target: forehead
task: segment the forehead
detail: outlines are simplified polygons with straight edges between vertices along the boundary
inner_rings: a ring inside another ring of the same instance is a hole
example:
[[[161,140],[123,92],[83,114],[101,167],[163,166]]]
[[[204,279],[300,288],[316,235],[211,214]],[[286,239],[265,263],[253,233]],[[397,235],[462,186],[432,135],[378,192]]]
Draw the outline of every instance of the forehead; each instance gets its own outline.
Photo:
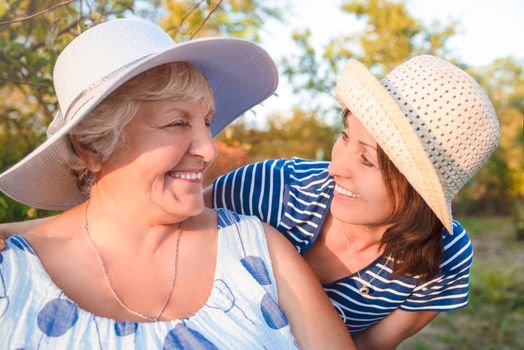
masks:
[[[171,99],[169,100],[164,100],[147,102],[143,102],[140,108],[150,113],[152,116],[169,118],[173,116],[181,116],[190,118],[202,116],[206,117],[212,114],[213,111],[211,107],[205,103],[200,101],[180,100]]]
[[[359,140],[366,141],[371,144],[376,145],[376,141],[375,140],[358,118],[353,115],[350,111],[346,109],[343,115],[343,121],[344,125],[350,132],[353,137],[358,137]]]

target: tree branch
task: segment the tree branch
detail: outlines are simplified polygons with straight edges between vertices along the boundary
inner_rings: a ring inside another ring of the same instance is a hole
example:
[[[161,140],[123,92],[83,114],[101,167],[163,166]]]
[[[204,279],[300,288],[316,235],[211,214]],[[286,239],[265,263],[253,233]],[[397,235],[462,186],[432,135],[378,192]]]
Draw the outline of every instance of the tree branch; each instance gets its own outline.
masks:
[[[40,11],[33,14],[22,17],[0,22],[0,26],[5,25],[9,25],[15,23],[26,21],[36,17],[45,13],[50,12],[56,9],[57,8],[79,1],[80,0],[69,0],[52,6],[46,9]]]
[[[20,85],[27,85],[41,87],[46,87],[46,88],[50,86],[50,84],[37,83],[33,83],[28,81],[24,81],[16,79],[5,77],[1,77],[0,75],[0,80],[5,81],[11,82]]]
[[[68,26],[59,32],[58,32],[56,36],[58,37],[64,34],[74,28],[78,26],[80,22],[81,22],[87,18],[89,17],[84,17],[82,18],[77,20],[68,25]],[[45,40],[42,41],[31,46],[31,51],[35,51],[40,48],[46,44]],[[24,51],[17,56],[14,57],[14,59],[20,59],[25,53]]]
[[[211,16],[218,8],[221,4],[223,1],[224,0],[219,0],[212,10],[210,11],[206,17],[200,24],[200,25],[195,32],[190,35],[189,39],[191,39],[200,31]]]
[[[193,12],[197,10],[204,1],[205,0],[200,0],[197,4],[193,6],[193,8],[184,15],[181,19],[178,25],[176,25],[166,29],[166,32],[168,32],[174,29],[176,29],[176,30],[173,35],[174,38],[178,33],[183,24],[186,20]]]

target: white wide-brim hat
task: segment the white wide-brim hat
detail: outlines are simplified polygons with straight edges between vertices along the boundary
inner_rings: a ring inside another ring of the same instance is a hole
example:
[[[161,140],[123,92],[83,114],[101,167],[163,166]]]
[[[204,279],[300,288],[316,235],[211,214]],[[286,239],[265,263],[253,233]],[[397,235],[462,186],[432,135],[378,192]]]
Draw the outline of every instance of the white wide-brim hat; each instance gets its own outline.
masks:
[[[499,139],[499,123],[494,109],[486,94],[476,81],[465,72],[447,61],[434,56],[422,55],[413,58],[396,67],[381,81],[377,80],[364,65],[355,60],[349,60],[337,84],[336,92],[338,101],[358,118],[392,162],[424,200],[449,232],[453,234],[451,203],[455,195],[471,178],[497,147]]]
[[[63,50],[56,62],[53,75],[54,86],[60,109],[48,130],[48,139],[36,149],[15,165],[0,175],[0,190],[15,200],[37,208],[56,210],[65,210],[86,200],[85,196],[78,189],[75,177],[64,161],[67,134],[91,111],[112,92],[127,81],[145,71],[164,64],[174,62],[188,62],[201,71],[210,83],[215,99],[215,112],[212,120],[211,131],[214,136],[240,115],[268,97],[275,91],[278,83],[278,74],[274,62],[264,49],[249,41],[230,38],[212,38],[193,40],[177,45],[168,34],[156,25],[146,20],[130,18],[113,20],[94,26],[78,36]]]

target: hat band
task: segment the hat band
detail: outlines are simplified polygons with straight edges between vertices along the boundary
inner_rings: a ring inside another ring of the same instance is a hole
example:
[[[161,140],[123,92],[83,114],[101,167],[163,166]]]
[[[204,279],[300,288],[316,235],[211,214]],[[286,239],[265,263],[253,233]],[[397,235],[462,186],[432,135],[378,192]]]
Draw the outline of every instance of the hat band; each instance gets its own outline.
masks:
[[[93,98],[95,97],[97,92],[101,90],[109,80],[113,78],[124,70],[152,55],[152,53],[150,53],[126,64],[111,72],[99,80],[91,84],[78,95],[70,104],[64,116],[59,109],[54,118],[47,128],[47,138],[51,137],[54,133],[63,127],[68,121],[72,120],[77,111]]]

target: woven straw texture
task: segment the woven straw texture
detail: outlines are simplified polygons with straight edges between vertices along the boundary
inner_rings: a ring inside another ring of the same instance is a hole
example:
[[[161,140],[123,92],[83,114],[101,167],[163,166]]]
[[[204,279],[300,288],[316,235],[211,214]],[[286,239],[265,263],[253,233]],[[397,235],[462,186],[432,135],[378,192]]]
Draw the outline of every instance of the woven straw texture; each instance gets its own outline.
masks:
[[[342,105],[346,107],[361,121],[390,159],[434,212],[447,229],[452,232],[452,223],[451,203],[455,195],[471,178],[485,162],[498,145],[499,135],[499,127],[498,120],[491,102],[483,90],[474,79],[453,64],[434,56],[422,55],[413,58],[395,68],[380,82],[358,61],[352,60],[347,64],[337,86],[337,97]]]

